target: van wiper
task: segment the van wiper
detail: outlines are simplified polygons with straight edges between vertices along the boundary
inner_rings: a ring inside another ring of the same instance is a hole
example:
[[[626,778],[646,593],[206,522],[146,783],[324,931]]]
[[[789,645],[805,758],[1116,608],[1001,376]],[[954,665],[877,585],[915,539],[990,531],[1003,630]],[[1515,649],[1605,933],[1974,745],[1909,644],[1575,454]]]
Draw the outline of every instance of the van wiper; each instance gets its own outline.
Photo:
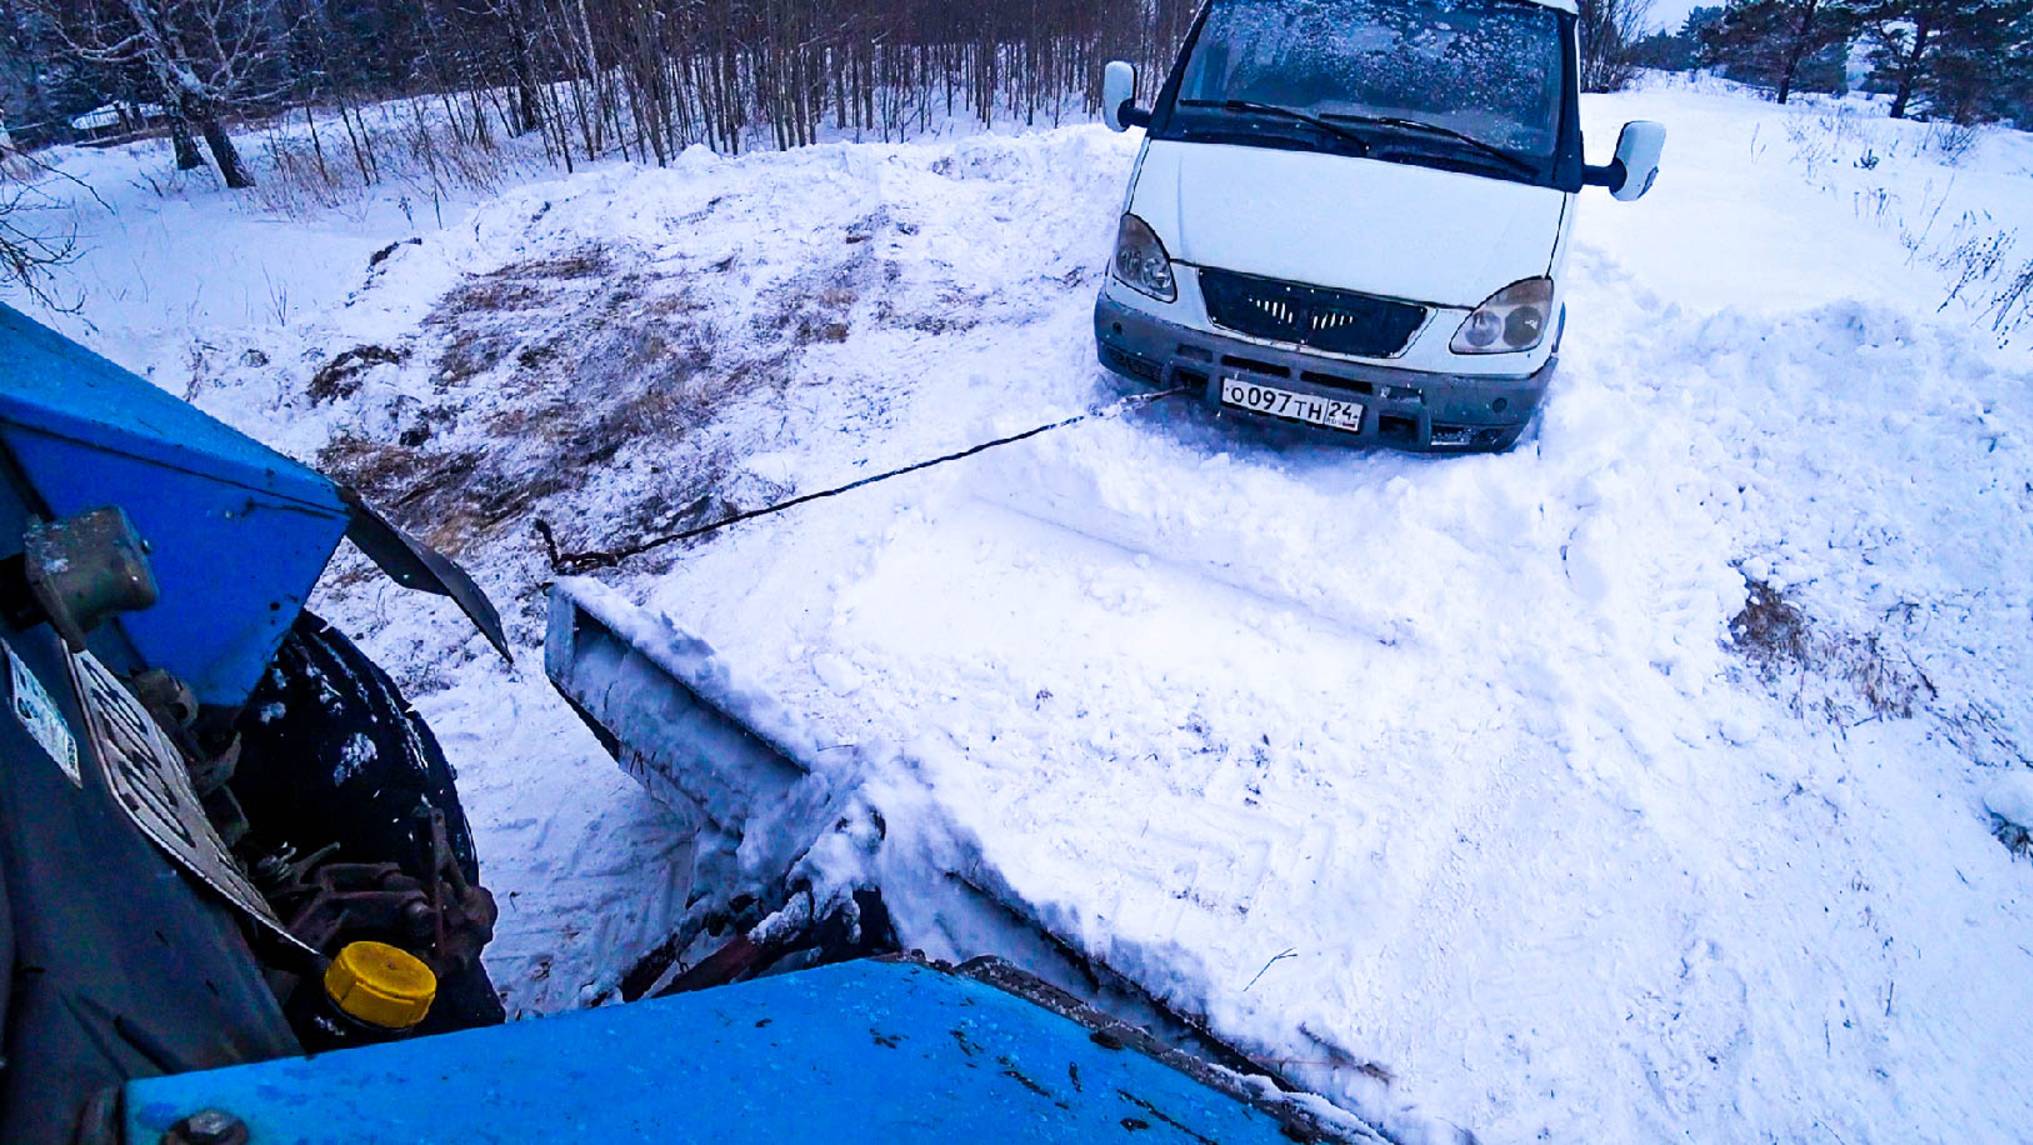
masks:
[[[1471,135],[1443,126],[1403,117],[1376,116],[1336,113],[1327,113],[1326,118],[1416,131],[1440,136],[1466,144],[1477,151],[1502,162],[1523,174],[1531,175],[1538,174],[1535,166],[1513,154]]]
[[[1179,100],[1180,105],[1192,107],[1214,107],[1232,111],[1271,115],[1306,124],[1361,146],[1361,155],[1367,155],[1372,147],[1370,141],[1362,135],[1315,115],[1278,105],[1246,100],[1230,99],[1221,101],[1201,100]]]

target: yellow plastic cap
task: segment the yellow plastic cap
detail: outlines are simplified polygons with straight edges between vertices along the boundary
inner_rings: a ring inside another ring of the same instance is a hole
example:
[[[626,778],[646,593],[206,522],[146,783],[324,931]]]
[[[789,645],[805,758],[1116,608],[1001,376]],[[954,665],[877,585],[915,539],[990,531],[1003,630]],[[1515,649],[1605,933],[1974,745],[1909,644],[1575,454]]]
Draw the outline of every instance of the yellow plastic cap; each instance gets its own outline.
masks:
[[[356,941],[342,948],[326,969],[323,981],[326,992],[341,1011],[362,1022],[390,1030],[408,1029],[423,1020],[433,1003],[437,987],[436,976],[425,963],[402,949],[380,942]]]

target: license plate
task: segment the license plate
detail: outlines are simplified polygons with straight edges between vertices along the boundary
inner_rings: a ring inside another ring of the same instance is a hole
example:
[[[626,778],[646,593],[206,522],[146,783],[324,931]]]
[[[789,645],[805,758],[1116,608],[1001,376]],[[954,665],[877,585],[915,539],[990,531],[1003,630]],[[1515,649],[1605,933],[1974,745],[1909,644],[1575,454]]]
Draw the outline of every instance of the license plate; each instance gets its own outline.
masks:
[[[1234,377],[1224,377],[1221,382],[1220,400],[1223,405],[1269,416],[1284,418],[1352,433],[1360,433],[1364,408],[1361,404],[1281,389]]]

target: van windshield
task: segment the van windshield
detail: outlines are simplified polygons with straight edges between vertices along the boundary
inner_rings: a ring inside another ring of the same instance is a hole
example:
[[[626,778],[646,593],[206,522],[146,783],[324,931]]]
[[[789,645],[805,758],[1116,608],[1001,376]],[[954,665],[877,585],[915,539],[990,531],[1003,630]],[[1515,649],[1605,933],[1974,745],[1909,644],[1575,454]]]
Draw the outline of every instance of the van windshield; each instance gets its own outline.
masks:
[[[1269,112],[1288,123],[1308,116],[1358,133],[1389,132],[1396,147],[1399,137],[1424,136],[1423,147],[1492,149],[1535,162],[1551,158],[1559,141],[1565,68],[1560,18],[1553,9],[1523,0],[1215,0],[1186,63],[1175,100],[1180,111]],[[1436,131],[1416,132],[1423,123]]]

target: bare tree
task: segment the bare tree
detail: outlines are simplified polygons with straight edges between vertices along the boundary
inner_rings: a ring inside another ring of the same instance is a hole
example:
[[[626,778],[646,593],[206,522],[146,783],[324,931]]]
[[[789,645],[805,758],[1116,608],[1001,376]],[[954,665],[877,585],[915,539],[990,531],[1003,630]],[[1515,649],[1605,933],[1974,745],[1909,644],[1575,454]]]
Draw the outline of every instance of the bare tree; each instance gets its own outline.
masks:
[[[1652,0],[1579,0],[1580,84],[1584,91],[1603,92],[1619,90],[1629,84],[1637,69],[1634,50],[1648,30]]]
[[[69,49],[80,61],[115,72],[137,72],[146,75],[160,94],[177,140],[180,166],[196,154],[190,139],[192,131],[203,138],[226,185],[238,189],[253,185],[221,117],[238,102],[263,99],[263,85],[273,85],[281,23],[276,0],[36,0]]]
[[[1150,76],[1165,73],[1200,0],[123,0],[0,0],[31,6],[51,33],[38,51],[87,65],[107,102],[162,103],[180,167],[202,165],[200,138],[209,144],[229,186],[251,182],[220,121],[229,113],[270,114],[304,108],[320,178],[334,178],[316,131],[333,106],[361,183],[379,183],[391,114],[401,118],[403,161],[435,164],[432,139],[441,134],[475,163],[505,140],[531,135],[563,167],[610,155],[663,164],[699,142],[723,152],[811,144],[831,130],[855,138],[901,139],[950,121],[1058,123],[1071,108],[1098,109],[1101,63],[1112,58],[1132,59]],[[373,131],[360,109],[381,104]]]
[[[75,302],[57,298],[53,271],[74,258],[77,251],[76,230],[64,216],[64,206],[46,192],[46,183],[53,178],[77,183],[73,177],[52,170],[33,155],[13,150],[7,141],[4,125],[0,125],[0,288],[16,288],[43,305],[60,310],[75,310]]]

